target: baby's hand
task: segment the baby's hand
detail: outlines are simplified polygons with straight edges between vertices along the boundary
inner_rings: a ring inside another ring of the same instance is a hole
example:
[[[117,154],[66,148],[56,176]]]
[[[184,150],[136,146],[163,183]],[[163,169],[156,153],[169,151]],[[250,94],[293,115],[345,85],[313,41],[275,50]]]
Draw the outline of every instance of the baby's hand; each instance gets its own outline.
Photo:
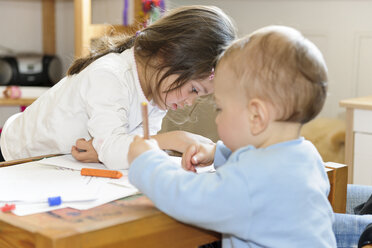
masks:
[[[81,162],[87,162],[85,163],[92,162],[98,163],[100,162],[98,159],[98,155],[94,148],[92,144],[93,139],[92,139],[88,141],[82,138],[76,141],[76,146],[72,146],[71,153],[73,157],[77,160]]]
[[[189,146],[183,154],[182,159],[182,166],[185,170],[190,171],[196,172],[195,166],[207,166],[212,164],[213,163],[216,146],[215,144],[194,144],[190,146]]]
[[[149,150],[154,149],[160,149],[156,140],[154,139],[145,139],[139,136],[136,136],[133,141],[130,145],[128,153],[128,163],[131,164],[135,158],[136,158],[143,153]]]

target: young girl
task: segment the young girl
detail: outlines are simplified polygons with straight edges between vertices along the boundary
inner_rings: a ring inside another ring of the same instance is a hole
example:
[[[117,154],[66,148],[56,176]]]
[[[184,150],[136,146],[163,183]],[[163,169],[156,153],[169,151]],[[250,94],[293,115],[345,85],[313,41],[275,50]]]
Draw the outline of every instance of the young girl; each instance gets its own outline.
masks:
[[[185,132],[173,132],[154,136],[160,128],[162,119],[167,109],[176,109],[193,103],[196,98],[213,92],[213,86],[210,77],[218,57],[236,36],[235,29],[231,21],[222,10],[216,7],[198,6],[190,6],[175,9],[156,22],[129,38],[120,37],[106,42],[88,57],[77,59],[68,70],[68,75],[38,99],[22,113],[12,117],[5,123],[1,138],[1,149],[5,159],[9,160],[55,153],[69,153],[76,140],[80,138],[91,140],[94,149],[98,154],[98,159],[110,168],[127,168],[127,148],[136,134],[142,134],[142,120],[140,103],[149,101],[148,115],[150,126],[150,132],[163,149],[172,149],[181,152],[197,137]],[[78,153],[75,146],[73,153]]]
[[[208,164],[214,161],[215,173],[198,174],[183,170],[156,146],[156,142],[136,137],[130,147],[128,157],[131,163],[128,180],[153,201],[158,208],[178,220],[223,233],[222,240],[223,247],[330,247],[337,247],[332,229],[333,212],[327,197],[330,187],[322,159],[312,143],[299,137],[301,125],[313,119],[321,110],[325,101],[327,88],[327,69],[320,51],[297,31],[288,27],[272,26],[261,29],[246,37],[233,43],[226,51],[216,67],[215,88],[215,97],[218,113],[216,120],[218,133],[223,142],[219,141],[216,145],[192,145],[184,154],[184,169],[194,171],[194,165]]]

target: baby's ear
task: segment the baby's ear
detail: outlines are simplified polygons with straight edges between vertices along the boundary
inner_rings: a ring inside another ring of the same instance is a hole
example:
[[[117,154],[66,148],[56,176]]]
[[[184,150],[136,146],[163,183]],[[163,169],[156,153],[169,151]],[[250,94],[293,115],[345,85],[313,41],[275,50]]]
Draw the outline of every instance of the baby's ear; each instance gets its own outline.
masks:
[[[250,128],[252,135],[258,135],[265,131],[270,121],[270,112],[268,104],[266,102],[256,98],[252,99],[248,102],[248,108]]]

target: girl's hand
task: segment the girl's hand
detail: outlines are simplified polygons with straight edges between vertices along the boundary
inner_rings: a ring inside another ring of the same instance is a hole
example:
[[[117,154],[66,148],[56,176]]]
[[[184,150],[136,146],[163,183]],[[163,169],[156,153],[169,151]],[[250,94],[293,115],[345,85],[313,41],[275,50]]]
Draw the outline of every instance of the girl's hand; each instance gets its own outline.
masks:
[[[100,162],[98,159],[98,155],[94,148],[92,144],[93,139],[92,139],[88,141],[82,138],[76,141],[76,146],[72,146],[71,153],[74,158],[79,161],[88,163],[89,162],[99,163]]]
[[[128,153],[128,163],[131,164],[135,158],[136,158],[143,153],[149,150],[154,149],[160,149],[156,140],[154,139],[145,139],[139,136],[135,136],[135,137],[133,141],[130,145]]]
[[[182,159],[182,166],[185,170],[190,171],[196,172],[195,166],[207,166],[212,164],[214,160],[214,157],[216,146],[215,144],[194,144],[190,146],[189,146],[183,154]]]

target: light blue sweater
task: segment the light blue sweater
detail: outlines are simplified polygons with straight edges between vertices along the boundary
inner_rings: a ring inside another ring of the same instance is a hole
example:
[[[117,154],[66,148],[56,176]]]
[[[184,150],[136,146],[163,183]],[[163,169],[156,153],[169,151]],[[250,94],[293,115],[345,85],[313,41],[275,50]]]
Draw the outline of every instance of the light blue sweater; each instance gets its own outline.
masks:
[[[329,183],[321,157],[312,143],[301,138],[296,140],[276,144],[266,148],[257,149],[252,146],[243,147],[233,153],[220,142],[217,143],[215,159],[216,173],[197,174],[185,171],[177,164],[169,159],[165,152],[158,150],[149,150],[134,160],[129,171],[129,180],[141,191],[148,196],[161,211],[183,222],[223,233],[223,247],[281,247],[285,248],[296,247],[336,247],[336,241],[332,230],[333,212],[327,198],[329,190]]]

